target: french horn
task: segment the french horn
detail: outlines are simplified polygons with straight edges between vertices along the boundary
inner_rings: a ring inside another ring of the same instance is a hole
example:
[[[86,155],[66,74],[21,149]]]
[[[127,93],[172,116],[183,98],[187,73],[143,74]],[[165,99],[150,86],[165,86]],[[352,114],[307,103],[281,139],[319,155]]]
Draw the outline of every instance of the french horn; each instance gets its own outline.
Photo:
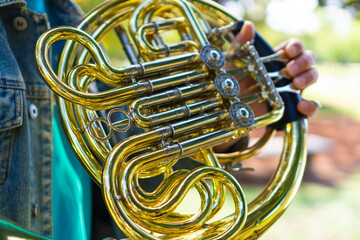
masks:
[[[233,37],[241,28],[243,22],[215,2],[203,0],[116,0],[105,2],[94,10],[86,15],[76,28],[62,27],[52,29],[41,36],[37,43],[36,54],[39,70],[48,86],[56,93],[57,105],[63,128],[68,140],[81,163],[96,183],[101,187],[107,208],[119,228],[131,239],[257,239],[281,216],[292,200],[300,184],[306,161],[305,137],[306,119],[293,111],[300,95],[289,87],[290,80],[284,79],[277,73],[283,67],[279,54],[274,53],[258,33],[254,41],[243,44],[237,44]],[[275,133],[283,128],[284,143],[277,170],[266,187],[255,199],[248,203],[240,185],[228,170],[235,169],[237,164],[258,154]],[[122,67],[114,67],[100,45],[107,34],[116,34],[128,60]],[[215,153],[213,147],[235,139],[246,138],[250,133],[259,128],[266,128],[265,134],[255,143],[230,153]],[[56,74],[49,60],[49,47],[59,40],[66,40]],[[179,205],[190,193],[198,196],[190,195],[197,209],[192,212],[179,212]],[[174,168],[185,156],[203,164],[193,169]],[[162,180],[153,192],[143,189],[140,181],[152,181],[155,176]],[[229,214],[222,215],[225,199],[232,201],[234,208]],[[260,113],[255,109],[262,105],[268,109]],[[242,81],[251,81],[251,86],[243,87]]]

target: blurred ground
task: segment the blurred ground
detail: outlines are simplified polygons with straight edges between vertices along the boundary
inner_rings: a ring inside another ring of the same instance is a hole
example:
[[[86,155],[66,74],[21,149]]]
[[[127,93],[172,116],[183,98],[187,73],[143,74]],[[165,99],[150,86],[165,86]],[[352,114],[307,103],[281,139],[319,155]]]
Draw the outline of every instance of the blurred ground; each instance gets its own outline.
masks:
[[[300,188],[294,200],[288,209],[275,225],[267,231],[261,239],[266,240],[356,240],[360,239],[360,219],[359,215],[360,211],[360,193],[359,189],[360,185],[360,169],[351,174],[335,187],[328,187],[323,185],[311,183],[304,183]]]
[[[334,113],[325,113],[311,120],[309,126],[309,133],[313,133],[333,140],[333,148],[327,153],[322,153],[314,154],[309,160],[310,169],[308,167],[309,172],[305,175],[305,181],[313,181],[325,184],[333,185],[335,186],[341,184],[342,180],[348,178],[351,174],[360,169],[360,122],[354,120],[346,116]]]

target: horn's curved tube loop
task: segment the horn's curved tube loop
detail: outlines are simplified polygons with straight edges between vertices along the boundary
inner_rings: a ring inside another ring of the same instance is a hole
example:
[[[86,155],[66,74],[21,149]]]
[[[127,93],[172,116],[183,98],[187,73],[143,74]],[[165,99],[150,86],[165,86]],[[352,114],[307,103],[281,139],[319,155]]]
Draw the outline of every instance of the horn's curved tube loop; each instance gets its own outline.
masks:
[[[284,131],[284,144],[278,167],[273,177],[260,195],[250,202],[246,201],[245,195],[238,181],[228,172],[223,169],[223,165],[234,164],[256,156],[276,132],[272,127],[284,114],[285,105],[274,85],[272,77],[263,63],[277,59],[273,57],[260,56],[252,43],[231,45],[234,38],[233,32],[239,20],[216,3],[203,0],[129,0],[106,1],[86,16],[77,28],[63,27],[52,29],[40,37],[36,49],[36,56],[39,69],[45,81],[56,94],[57,105],[64,131],[74,151],[82,164],[96,183],[101,187],[107,207],[114,220],[124,233],[134,239],[255,239],[261,236],[282,214],[293,198],[300,184],[306,161],[305,142],[306,120],[302,119],[287,124]],[[232,153],[214,153],[213,147],[247,136],[253,131],[266,126],[265,134],[253,145]],[[114,67],[101,45],[105,36],[113,33],[117,36],[127,62],[121,67]],[[55,74],[48,57],[51,44],[61,40],[67,40]],[[193,169],[177,169],[186,156],[201,162],[203,166]],[[152,192],[143,188],[140,181],[152,181],[153,177],[162,178],[161,182]],[[194,202],[195,210],[181,211],[183,202],[189,198]],[[229,201],[233,207],[230,212],[225,209]],[[107,85],[106,90],[99,90],[100,85]],[[140,132],[133,127],[141,128]]]

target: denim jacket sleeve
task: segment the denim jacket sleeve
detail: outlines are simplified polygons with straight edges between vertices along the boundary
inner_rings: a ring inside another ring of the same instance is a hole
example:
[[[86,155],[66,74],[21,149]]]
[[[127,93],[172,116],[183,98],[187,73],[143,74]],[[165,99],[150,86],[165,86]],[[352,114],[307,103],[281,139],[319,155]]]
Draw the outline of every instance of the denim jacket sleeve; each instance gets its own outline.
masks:
[[[47,15],[31,11],[25,8],[25,2],[20,0],[0,0],[0,214],[29,230],[45,236],[52,236],[52,120],[52,99],[50,90],[43,81],[37,69],[34,55],[36,42],[39,36],[50,27]],[[80,15],[75,8],[59,9],[50,6],[54,2],[71,2],[67,0],[58,1],[52,0],[46,0],[58,25],[72,22],[72,26],[80,19]],[[69,14],[65,11],[75,11]],[[72,16],[66,19],[67,14]]]

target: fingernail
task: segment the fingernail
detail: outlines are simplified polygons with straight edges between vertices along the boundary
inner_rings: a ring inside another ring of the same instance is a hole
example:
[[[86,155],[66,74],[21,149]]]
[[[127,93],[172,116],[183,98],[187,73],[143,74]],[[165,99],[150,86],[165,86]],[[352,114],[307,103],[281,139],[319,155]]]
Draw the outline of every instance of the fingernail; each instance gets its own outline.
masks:
[[[291,64],[288,68],[288,72],[291,73],[289,74],[293,76],[296,75],[298,68],[299,67],[295,64]]]
[[[320,101],[316,100],[311,101],[314,102],[320,110],[321,107],[322,109],[322,103],[321,105]]]
[[[307,101],[302,101],[300,102],[302,105],[302,107],[307,113],[310,109],[311,111],[311,103]]]
[[[295,84],[299,87],[305,87],[306,85],[306,79],[302,77],[299,77],[295,79],[295,80],[297,84]]]
[[[291,56],[292,56],[296,55],[297,51],[297,47],[295,46],[291,46],[288,51]]]

